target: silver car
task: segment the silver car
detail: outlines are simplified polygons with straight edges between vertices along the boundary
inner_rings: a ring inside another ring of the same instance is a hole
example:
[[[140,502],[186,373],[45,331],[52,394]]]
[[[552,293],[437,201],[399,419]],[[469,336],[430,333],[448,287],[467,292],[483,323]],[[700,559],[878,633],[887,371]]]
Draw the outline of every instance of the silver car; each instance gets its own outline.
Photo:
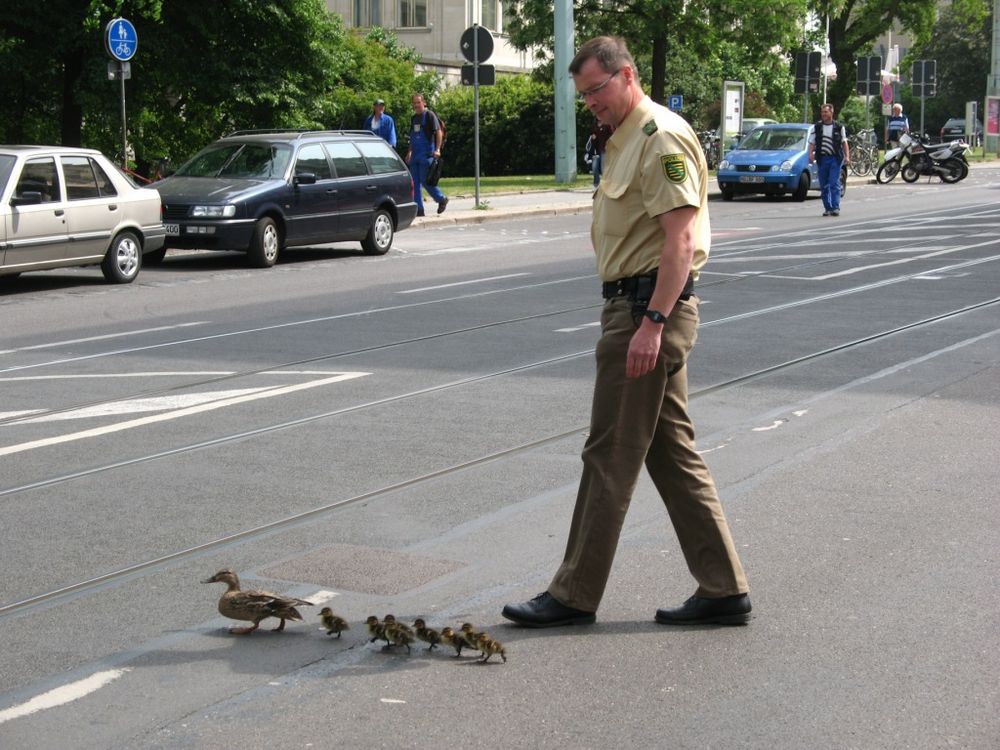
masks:
[[[95,264],[99,264],[106,279],[113,283],[129,283],[135,279],[141,267],[143,254],[158,251],[165,242],[160,196],[155,189],[139,188],[101,153],[91,149],[41,146],[0,146],[0,276],[15,276],[23,272]]]

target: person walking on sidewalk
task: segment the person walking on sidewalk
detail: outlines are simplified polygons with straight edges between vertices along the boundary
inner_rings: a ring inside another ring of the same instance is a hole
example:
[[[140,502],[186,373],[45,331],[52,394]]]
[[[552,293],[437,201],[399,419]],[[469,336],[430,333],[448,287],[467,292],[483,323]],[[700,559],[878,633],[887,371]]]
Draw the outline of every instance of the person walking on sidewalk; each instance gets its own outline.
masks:
[[[834,119],[834,109],[832,104],[823,104],[821,108],[821,120],[815,123],[809,134],[808,163],[816,162],[824,210],[823,216],[840,216],[841,176],[842,167],[850,162],[850,150],[845,127]]]
[[[901,103],[896,103],[892,105],[892,115],[888,118],[887,129],[887,150],[898,146],[901,135],[910,132],[910,128],[908,119],[903,113],[903,109]]]
[[[385,101],[381,99],[375,99],[373,106],[373,112],[366,119],[363,125],[363,129],[370,131],[386,140],[390,146],[395,147],[397,143],[397,134],[394,119],[385,113]]]
[[[426,107],[426,103],[422,94],[416,93],[411,99],[414,112],[411,118],[409,135],[410,143],[406,159],[414,182],[414,197],[417,207],[417,216],[425,216],[422,192],[425,188],[428,193],[438,204],[437,213],[442,214],[447,207],[448,199],[437,185],[431,186],[426,184],[429,171],[434,160],[440,158],[443,133],[437,116]]]
[[[747,583],[709,470],[696,449],[693,426],[687,410],[687,359],[697,335],[699,299],[693,293],[694,282],[707,259],[710,243],[707,166],[698,138],[686,121],[644,95],[633,60],[622,38],[598,37],[584,43],[569,66],[576,89],[592,113],[615,130],[607,143],[604,177],[594,200],[591,235],[605,299],[596,354],[597,369],[589,434],[582,456],[584,465],[563,562],[545,592],[526,602],[504,606],[502,616],[525,627],[544,627],[592,623],[604,593],[624,521],[640,473],[644,464],[669,513],[688,567],[697,583],[696,593],[678,608],[656,610],[655,621],[670,625],[746,623],[751,610]]]
[[[607,125],[595,119],[591,136],[593,140],[592,172],[593,176],[593,185],[595,189],[599,186],[603,169],[603,162],[605,154],[607,142],[612,133],[611,128]]]

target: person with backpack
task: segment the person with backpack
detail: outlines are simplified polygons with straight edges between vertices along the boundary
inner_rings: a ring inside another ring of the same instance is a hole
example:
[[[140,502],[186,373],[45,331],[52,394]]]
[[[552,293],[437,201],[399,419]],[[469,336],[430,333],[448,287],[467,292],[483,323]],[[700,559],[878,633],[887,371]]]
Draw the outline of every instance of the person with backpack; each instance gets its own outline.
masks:
[[[440,159],[444,133],[442,123],[435,113],[428,109],[423,94],[415,93],[411,100],[414,112],[411,118],[409,134],[409,148],[406,157],[414,184],[414,197],[417,207],[417,217],[425,216],[422,191],[425,190],[438,203],[437,214],[443,213],[447,206],[449,200],[436,184],[428,184],[428,176],[435,161]]]

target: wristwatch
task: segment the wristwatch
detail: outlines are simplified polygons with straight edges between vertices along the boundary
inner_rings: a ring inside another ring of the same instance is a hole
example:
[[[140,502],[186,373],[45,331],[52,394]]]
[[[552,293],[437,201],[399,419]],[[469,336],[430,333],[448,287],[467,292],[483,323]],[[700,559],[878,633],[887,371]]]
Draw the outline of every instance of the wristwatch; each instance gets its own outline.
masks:
[[[667,321],[667,317],[660,312],[655,310],[647,310],[642,314],[648,318],[655,323],[659,324],[663,324]]]

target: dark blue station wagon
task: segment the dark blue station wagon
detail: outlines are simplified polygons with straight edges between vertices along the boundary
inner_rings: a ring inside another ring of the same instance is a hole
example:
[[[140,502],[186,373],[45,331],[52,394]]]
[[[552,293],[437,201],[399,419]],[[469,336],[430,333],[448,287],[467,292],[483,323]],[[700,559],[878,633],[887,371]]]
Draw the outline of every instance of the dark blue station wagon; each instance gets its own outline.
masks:
[[[166,248],[145,260],[160,261],[167,248],[184,248],[245,251],[253,267],[273,267],[282,248],[358,240],[366,254],[381,255],[389,251],[396,232],[410,226],[416,214],[412,181],[407,166],[384,140],[366,131],[239,131],[204,148],[169,177],[154,184],[162,198]]]

